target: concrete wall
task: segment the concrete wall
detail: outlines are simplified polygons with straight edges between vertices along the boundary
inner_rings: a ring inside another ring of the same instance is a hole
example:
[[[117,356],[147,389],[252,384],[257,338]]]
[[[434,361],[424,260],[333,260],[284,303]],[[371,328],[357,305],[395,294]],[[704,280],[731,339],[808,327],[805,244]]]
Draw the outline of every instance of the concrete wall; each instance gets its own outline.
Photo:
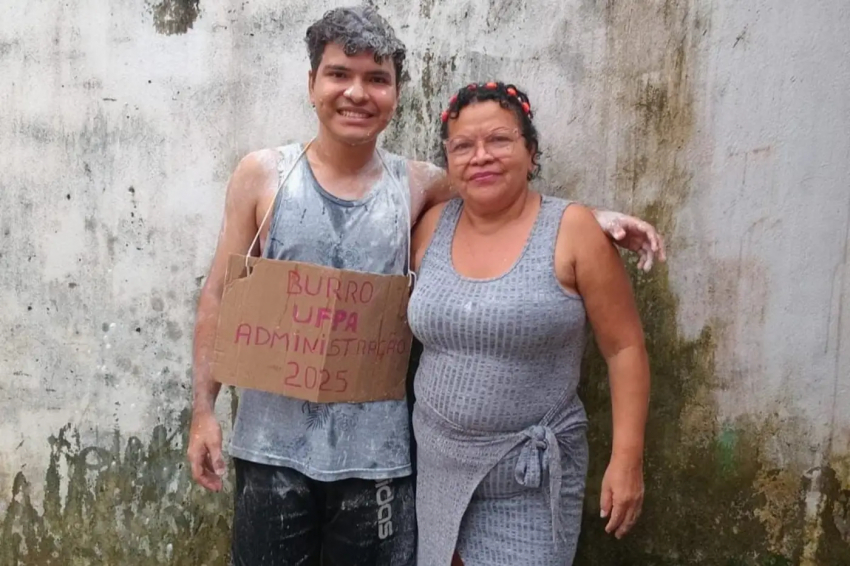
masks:
[[[850,565],[850,192],[850,10],[844,0],[786,1],[592,0],[407,2],[388,0],[377,3],[411,48],[410,74],[399,116],[385,136],[385,145],[413,156],[430,157],[435,147],[436,117],[452,90],[468,81],[503,77],[527,88],[534,103],[545,149],[543,190],[642,215],[665,230],[671,254],[669,265],[633,279],[647,330],[655,380],[647,462],[647,501],[643,523],[627,541],[616,544],[602,536],[597,499],[610,433],[607,389],[599,356],[589,351],[582,394],[591,414],[592,463],[580,564]],[[309,137],[315,126],[305,94],[307,66],[302,33],[332,2],[153,0],[137,2],[10,0],[0,10],[0,383],[0,564],[223,564],[227,546],[228,494],[213,496],[192,487],[183,464],[190,381],[190,348],[194,304],[213,250],[227,177],[241,155],[252,149]],[[218,405],[225,422],[232,406],[227,394]]]

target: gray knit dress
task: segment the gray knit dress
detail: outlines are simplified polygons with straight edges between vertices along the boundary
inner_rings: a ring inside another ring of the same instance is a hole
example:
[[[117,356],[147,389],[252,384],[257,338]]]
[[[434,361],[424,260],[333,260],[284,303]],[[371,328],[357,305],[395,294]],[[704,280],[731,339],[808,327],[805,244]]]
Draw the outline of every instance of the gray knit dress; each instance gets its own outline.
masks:
[[[544,196],[538,216],[520,257],[506,274],[490,279],[467,279],[453,270],[451,244],[463,204],[459,199],[447,203],[420,268],[418,280],[409,305],[409,324],[424,348],[415,380],[414,432],[417,440],[417,478],[418,566],[448,566],[456,547],[466,566],[568,566],[572,563],[579,532],[588,458],[585,411],[576,393],[585,343],[586,315],[582,299],[564,290],[556,279],[554,263],[555,245],[562,214],[570,202]]]

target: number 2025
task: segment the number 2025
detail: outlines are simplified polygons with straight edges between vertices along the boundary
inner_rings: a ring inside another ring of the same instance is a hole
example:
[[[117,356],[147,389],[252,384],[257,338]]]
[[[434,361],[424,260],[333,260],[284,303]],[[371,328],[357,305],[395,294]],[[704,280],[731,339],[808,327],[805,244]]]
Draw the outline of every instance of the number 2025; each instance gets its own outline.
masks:
[[[330,371],[323,369],[320,370],[312,366],[306,366],[302,367],[298,362],[291,361],[287,363],[287,371],[284,380],[285,385],[296,388],[317,389],[321,391],[336,392],[341,393],[347,391],[348,383],[346,376],[348,370],[338,370],[333,376]]]

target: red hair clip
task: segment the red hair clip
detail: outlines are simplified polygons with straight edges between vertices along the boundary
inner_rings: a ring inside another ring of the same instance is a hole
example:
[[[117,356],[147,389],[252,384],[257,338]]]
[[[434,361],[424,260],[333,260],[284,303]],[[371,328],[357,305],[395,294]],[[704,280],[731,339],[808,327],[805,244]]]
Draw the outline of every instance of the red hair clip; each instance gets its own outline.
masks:
[[[526,114],[530,114],[530,106],[527,102],[523,102],[522,105],[523,110]]]
[[[489,82],[484,86],[489,90],[495,90],[498,86],[499,85],[495,82]]]
[[[517,97],[517,91],[512,87],[511,87],[507,89],[507,93],[512,96],[515,97]]]
[[[449,113],[448,110],[444,110],[441,114],[441,122],[445,123],[446,122],[447,122],[449,117]]]

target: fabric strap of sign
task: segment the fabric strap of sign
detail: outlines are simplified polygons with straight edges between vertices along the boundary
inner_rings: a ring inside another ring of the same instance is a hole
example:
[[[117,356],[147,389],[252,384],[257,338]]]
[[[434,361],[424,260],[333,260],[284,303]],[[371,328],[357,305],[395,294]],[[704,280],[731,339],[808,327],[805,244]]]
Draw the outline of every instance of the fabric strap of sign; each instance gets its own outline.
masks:
[[[249,260],[252,252],[257,244],[263,227],[267,221],[275,205],[280,190],[284,187],[295,168],[303,157],[314,140],[310,140],[304,147],[298,156],[290,166],[278,185],[275,195],[262,220],[247,252],[245,255],[245,262],[246,272],[250,273],[251,269],[249,264]],[[409,280],[409,286],[414,286],[416,274],[410,268],[412,259],[411,254],[411,241],[412,221],[410,211],[410,204],[408,203],[406,207],[407,211],[406,216],[407,223],[406,230],[405,239],[407,243],[407,261],[405,267],[406,274]],[[376,151],[383,168],[390,180],[391,184],[398,193],[402,203],[407,203],[404,190],[401,186],[396,177],[390,170],[380,151]]]

